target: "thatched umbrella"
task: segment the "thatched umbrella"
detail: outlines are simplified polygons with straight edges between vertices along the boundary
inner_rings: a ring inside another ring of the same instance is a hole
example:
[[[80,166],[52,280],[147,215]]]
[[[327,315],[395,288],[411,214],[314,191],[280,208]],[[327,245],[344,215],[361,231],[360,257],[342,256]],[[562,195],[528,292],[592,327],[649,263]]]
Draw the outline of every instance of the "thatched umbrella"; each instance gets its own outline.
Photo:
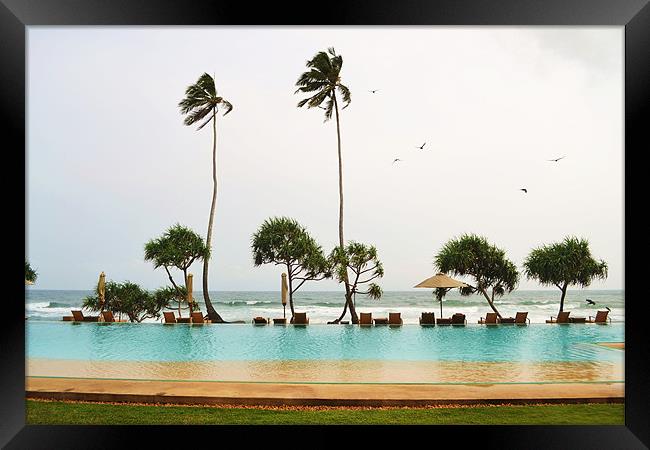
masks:
[[[448,289],[463,287],[467,287],[468,285],[460,281],[453,279],[442,273],[439,273],[423,281],[414,287],[417,288],[438,288],[445,289],[445,294]],[[440,312],[442,318],[442,296],[439,298],[441,311]]]
[[[98,284],[98,293],[100,305],[102,311],[105,304],[105,273],[102,271],[100,274]]]
[[[193,310],[192,308],[193,300],[193,274],[188,274],[187,277],[187,299],[189,307],[190,313],[191,314]]]

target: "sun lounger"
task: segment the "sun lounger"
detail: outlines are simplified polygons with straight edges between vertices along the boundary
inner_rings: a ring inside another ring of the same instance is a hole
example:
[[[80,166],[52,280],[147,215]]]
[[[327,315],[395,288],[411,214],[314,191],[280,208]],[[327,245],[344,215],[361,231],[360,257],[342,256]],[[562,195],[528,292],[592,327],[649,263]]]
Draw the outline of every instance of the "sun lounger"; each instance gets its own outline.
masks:
[[[597,311],[597,313],[595,317],[593,316],[589,316],[587,323],[607,324],[608,319],[611,324],[611,320],[608,316],[609,311]]]
[[[501,324],[515,324],[515,318],[513,317],[503,317],[499,319],[498,318],[498,323]]]
[[[388,325],[388,318],[382,317],[384,318],[377,318],[373,319],[374,325]]]
[[[452,323],[452,319],[450,318],[440,318],[436,319],[436,324],[439,325],[451,325]]]
[[[371,326],[373,324],[372,317],[372,313],[365,313],[361,312],[359,316],[359,325],[367,326]]]
[[[202,312],[198,311],[196,312],[192,312],[190,316],[191,318],[191,323],[198,324],[203,324],[208,322],[204,319]]]
[[[62,320],[65,321],[74,321],[74,317],[72,316],[63,316]]]
[[[480,324],[493,325],[497,325],[497,314],[495,313],[486,313],[486,315],[484,319],[482,316],[478,322]]]
[[[455,325],[464,326],[466,325],[466,318],[464,314],[460,313],[457,313],[452,315],[451,320],[451,325]]]
[[[116,320],[112,311],[102,311],[101,313],[103,320],[103,322],[109,323],[120,322],[125,322],[125,320]]]
[[[557,317],[552,315],[550,320],[546,320],[546,323],[551,323],[566,324],[570,323],[569,316],[570,312],[564,311],[559,313]]]
[[[569,319],[570,321],[570,323],[586,323],[586,318],[584,317],[573,317]]]
[[[403,320],[401,318],[401,313],[397,312],[398,313],[389,313],[388,325],[392,326],[400,326],[403,324]]]
[[[273,324],[276,325],[286,325],[286,318],[274,318],[273,320]]]
[[[306,315],[306,313],[300,313],[296,312],[293,317],[292,322],[294,325],[305,325],[309,324],[309,320]]]
[[[71,310],[73,317],[73,321],[78,322],[97,322],[99,318],[99,316],[84,316],[81,310]]]
[[[175,316],[173,312],[169,312],[165,311],[167,312],[163,312],[164,318],[164,323],[168,324],[172,324],[177,323],[177,321]]]
[[[258,325],[266,325],[268,324],[268,320],[262,317],[258,316],[253,318],[253,324]]]
[[[432,312],[422,312],[419,321],[420,325],[425,326],[435,326],[435,314]]]
[[[527,320],[529,324],[531,320],[527,317],[528,313],[529,312],[517,312],[516,315],[515,320],[515,324],[520,325],[526,325]]]

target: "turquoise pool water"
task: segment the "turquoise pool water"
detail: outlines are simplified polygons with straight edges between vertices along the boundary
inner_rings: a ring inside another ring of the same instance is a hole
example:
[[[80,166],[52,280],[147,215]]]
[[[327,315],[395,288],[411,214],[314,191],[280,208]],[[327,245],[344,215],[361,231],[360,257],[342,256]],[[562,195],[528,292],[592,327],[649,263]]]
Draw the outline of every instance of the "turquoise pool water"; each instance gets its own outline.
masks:
[[[385,327],[362,327],[351,325],[310,325],[306,327],[283,326],[223,325],[207,325],[117,324],[54,322],[41,321],[26,324],[26,350],[28,358],[104,361],[266,361],[301,360],[470,361],[501,362],[594,361],[621,361],[621,352],[593,344],[600,342],[624,342],[624,324],[596,325],[592,324],[508,326],[489,327],[471,324],[465,327],[421,327],[417,325],[407,325],[395,328]]]

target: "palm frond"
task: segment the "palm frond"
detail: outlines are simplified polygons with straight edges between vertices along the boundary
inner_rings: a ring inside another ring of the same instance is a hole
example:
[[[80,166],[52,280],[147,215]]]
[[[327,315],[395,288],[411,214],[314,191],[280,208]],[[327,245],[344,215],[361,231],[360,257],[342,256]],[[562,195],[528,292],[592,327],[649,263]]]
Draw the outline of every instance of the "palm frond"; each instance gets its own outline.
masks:
[[[341,109],[345,109],[351,102],[351,93],[348,87],[344,85],[340,84],[339,83],[338,88],[341,93],[342,98],[344,105]]]
[[[224,116],[229,113],[233,109],[233,105],[229,102],[223,99],[221,103],[223,108],[225,108],[225,112],[223,114]]]
[[[192,125],[202,120],[205,116],[209,114],[213,109],[211,105],[207,105],[202,108],[193,110],[188,114],[184,120],[184,124],[188,126]]]

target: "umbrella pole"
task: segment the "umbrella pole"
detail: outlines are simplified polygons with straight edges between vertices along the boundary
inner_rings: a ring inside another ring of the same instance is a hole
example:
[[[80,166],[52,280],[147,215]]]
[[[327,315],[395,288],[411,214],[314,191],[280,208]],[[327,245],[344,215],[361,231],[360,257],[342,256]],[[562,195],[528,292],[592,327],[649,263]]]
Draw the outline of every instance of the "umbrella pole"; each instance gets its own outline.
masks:
[[[283,304],[283,316],[286,321],[286,306],[287,305]]]

